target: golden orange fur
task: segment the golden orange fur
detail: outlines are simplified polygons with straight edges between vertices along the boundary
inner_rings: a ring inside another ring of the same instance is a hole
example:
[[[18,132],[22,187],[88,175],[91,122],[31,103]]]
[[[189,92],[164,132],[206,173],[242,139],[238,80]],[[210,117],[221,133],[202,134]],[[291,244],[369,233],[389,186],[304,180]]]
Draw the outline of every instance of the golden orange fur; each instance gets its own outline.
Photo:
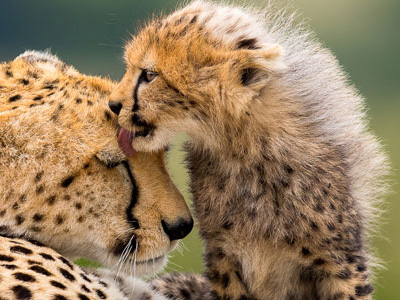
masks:
[[[113,279],[124,272],[134,276],[158,272],[164,265],[168,251],[174,248],[178,241],[170,239],[164,227],[184,219],[191,220],[190,213],[182,196],[174,185],[165,167],[165,155],[163,151],[155,153],[137,153],[128,160],[118,147],[117,138],[118,128],[117,123],[107,105],[108,96],[116,85],[109,80],[83,75],[48,53],[29,51],[9,63],[0,63],[0,299],[56,299],[89,299],[104,299],[103,295],[116,299],[130,299],[142,296],[148,289],[146,284],[127,275],[116,283]],[[73,257],[84,257],[96,260],[115,271],[85,271],[61,256]]]
[[[379,212],[378,205],[385,191],[384,178],[387,172],[386,158],[377,140],[367,129],[362,99],[347,81],[334,56],[317,42],[310,33],[294,26],[286,15],[267,10],[259,14],[254,10],[204,1],[193,1],[187,6],[163,18],[151,21],[127,44],[125,54],[127,71],[111,97],[110,107],[118,114],[120,125],[136,134],[131,145],[139,151],[156,151],[165,147],[178,132],[187,132],[190,138],[186,150],[195,210],[206,249],[205,260],[208,278],[215,299],[294,299],[372,299],[371,268],[374,263],[367,243],[371,227]],[[169,284],[175,278],[158,279],[155,284],[166,294],[171,293],[181,299],[179,284],[191,290],[188,281],[178,276],[176,285]],[[190,293],[191,297],[207,297],[203,290]]]

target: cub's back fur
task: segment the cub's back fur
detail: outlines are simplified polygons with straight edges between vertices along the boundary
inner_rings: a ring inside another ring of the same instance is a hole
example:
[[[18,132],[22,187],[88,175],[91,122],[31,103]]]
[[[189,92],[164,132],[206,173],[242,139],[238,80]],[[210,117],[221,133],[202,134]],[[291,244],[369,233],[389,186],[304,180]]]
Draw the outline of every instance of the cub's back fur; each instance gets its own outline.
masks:
[[[387,173],[387,161],[376,138],[369,132],[365,117],[363,100],[349,82],[334,56],[316,41],[312,33],[293,24],[292,18],[269,7],[261,13],[249,9],[202,1],[196,1],[164,18],[152,21],[141,30],[126,47],[127,72],[111,97],[110,107],[118,114],[120,126],[137,133],[131,144],[137,150],[152,151],[163,148],[176,133],[186,131],[191,138],[187,150],[194,204],[202,236],[205,240],[207,276],[216,295],[224,299],[244,299],[251,297],[261,299],[370,299],[373,289],[370,283],[372,258],[367,239],[379,210],[379,204],[385,192],[384,178]]]

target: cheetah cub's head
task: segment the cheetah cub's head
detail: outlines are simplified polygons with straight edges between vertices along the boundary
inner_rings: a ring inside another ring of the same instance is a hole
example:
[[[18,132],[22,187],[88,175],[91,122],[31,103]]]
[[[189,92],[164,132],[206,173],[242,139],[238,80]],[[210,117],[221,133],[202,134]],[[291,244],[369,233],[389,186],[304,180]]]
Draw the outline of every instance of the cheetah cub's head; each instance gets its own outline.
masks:
[[[263,32],[263,26],[243,10],[196,0],[188,6],[162,19],[153,21],[142,29],[126,47],[125,55],[126,65],[126,73],[117,88],[113,93],[109,104],[112,111],[119,115],[119,123],[124,129],[120,137],[120,144],[127,154],[133,149],[141,151],[154,151],[164,148],[177,133],[184,131],[193,136],[205,138],[219,126],[223,126],[224,120],[239,120],[249,113],[256,98],[268,84],[272,75],[283,67],[281,60],[282,51],[280,46],[271,42],[267,34],[263,40],[259,39]]]

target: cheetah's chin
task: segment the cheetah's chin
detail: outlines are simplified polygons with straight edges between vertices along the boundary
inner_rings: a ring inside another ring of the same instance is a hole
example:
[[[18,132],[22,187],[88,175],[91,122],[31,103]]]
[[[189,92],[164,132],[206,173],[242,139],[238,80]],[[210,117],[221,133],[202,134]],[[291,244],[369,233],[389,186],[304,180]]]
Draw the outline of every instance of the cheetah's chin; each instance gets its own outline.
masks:
[[[141,261],[136,261],[136,264],[139,265],[150,264],[154,264],[160,262],[165,259],[165,255],[163,255],[153,258]]]

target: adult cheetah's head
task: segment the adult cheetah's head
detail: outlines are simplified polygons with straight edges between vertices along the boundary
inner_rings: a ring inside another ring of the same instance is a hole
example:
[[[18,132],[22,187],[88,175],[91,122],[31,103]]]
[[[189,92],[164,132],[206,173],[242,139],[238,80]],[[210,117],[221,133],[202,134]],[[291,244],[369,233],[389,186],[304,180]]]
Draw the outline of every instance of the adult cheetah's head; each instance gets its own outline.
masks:
[[[262,28],[242,10],[236,8],[222,6],[201,1],[197,1],[163,19],[151,22],[126,46],[125,57],[127,66],[126,73],[111,97],[110,108],[119,115],[119,124],[134,136],[133,145],[134,149],[147,151],[162,149],[176,133],[184,131],[205,139],[217,126],[224,126],[222,120],[232,120],[244,118],[254,104],[254,100],[270,82],[269,76],[282,67],[280,60],[281,52],[280,46],[268,42],[268,37],[263,41],[258,38],[259,34],[253,31]],[[123,149],[129,150],[128,142],[132,137],[121,137]]]
[[[20,236],[37,240],[68,256],[81,256],[95,259],[108,266],[130,270],[136,260],[136,274],[156,271],[164,265],[166,253],[176,245],[178,240],[188,234],[192,226],[192,219],[182,196],[173,184],[165,167],[164,153],[137,153],[128,160],[119,149],[116,137],[118,131],[117,122],[107,107],[107,98],[115,86],[111,81],[82,75],[53,56],[36,52],[29,52],[9,63],[0,64],[0,234]]]

